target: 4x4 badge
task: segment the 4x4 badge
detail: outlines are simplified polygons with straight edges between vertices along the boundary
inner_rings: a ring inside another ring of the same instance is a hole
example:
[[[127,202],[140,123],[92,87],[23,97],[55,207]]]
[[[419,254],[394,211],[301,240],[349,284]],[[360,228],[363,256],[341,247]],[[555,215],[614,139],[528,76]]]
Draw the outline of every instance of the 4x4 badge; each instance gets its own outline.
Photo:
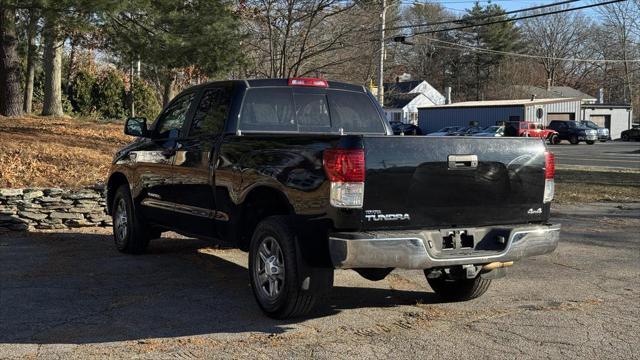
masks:
[[[532,208],[530,208],[527,212],[529,215],[542,214],[542,208],[539,208],[535,210]]]

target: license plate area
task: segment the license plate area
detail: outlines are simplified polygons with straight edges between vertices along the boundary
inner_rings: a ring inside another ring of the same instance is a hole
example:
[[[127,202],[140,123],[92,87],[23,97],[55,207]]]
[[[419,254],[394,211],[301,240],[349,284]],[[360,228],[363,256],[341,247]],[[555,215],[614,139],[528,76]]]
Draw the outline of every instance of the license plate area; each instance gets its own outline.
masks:
[[[502,252],[506,247],[511,232],[510,229],[495,227],[497,228],[467,228],[443,229],[436,231],[425,233],[427,241],[427,247],[432,256],[436,258],[443,258],[465,256],[481,256],[495,254]]]
[[[446,235],[442,237],[442,245],[441,249],[444,251],[459,249],[475,249],[474,235],[469,233],[467,230],[452,230],[448,231]]]

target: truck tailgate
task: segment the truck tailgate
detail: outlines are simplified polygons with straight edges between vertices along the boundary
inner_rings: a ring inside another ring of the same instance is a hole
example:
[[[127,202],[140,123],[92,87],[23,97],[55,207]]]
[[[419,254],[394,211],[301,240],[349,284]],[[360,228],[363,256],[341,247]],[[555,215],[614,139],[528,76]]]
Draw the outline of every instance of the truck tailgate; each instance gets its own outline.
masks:
[[[363,228],[367,230],[402,228],[426,229],[431,228],[449,228],[506,224],[532,223],[545,221],[549,215],[549,206],[543,203],[545,180],[545,145],[540,139],[526,138],[422,137],[418,136],[365,136],[363,140],[365,152],[366,169],[363,214]]]

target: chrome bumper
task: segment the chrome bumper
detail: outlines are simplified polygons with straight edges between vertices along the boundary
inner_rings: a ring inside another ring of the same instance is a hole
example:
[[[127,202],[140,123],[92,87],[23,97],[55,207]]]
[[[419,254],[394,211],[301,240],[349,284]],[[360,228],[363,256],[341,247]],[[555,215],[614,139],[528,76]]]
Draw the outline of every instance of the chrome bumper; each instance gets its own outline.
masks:
[[[561,225],[556,223],[551,225],[515,226],[500,226],[469,229],[470,233],[475,232],[487,237],[497,233],[505,234],[503,249],[493,251],[470,249],[454,252],[438,249],[434,242],[442,240],[442,236],[449,230],[433,230],[417,231],[408,233],[403,231],[355,233],[342,233],[332,234],[329,238],[329,246],[333,263],[336,268],[386,268],[423,269],[438,267],[496,262],[514,261],[526,257],[545,254],[555,251],[558,243]]]

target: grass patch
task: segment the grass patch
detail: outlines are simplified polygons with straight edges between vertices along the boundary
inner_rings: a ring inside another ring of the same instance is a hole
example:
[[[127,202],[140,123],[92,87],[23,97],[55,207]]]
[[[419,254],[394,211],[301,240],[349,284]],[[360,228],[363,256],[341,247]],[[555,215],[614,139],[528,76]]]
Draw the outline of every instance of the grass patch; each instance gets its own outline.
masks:
[[[35,117],[9,118],[0,117],[0,179],[0,187],[50,187],[77,188],[94,184],[100,181],[105,181],[115,151],[134,139],[123,134],[122,125],[115,123],[102,123],[91,120]]]
[[[560,203],[616,202],[640,202],[640,171],[613,170],[607,171],[602,171],[595,169],[587,169],[583,170],[571,169],[557,169],[555,178],[556,190],[555,202]]]

